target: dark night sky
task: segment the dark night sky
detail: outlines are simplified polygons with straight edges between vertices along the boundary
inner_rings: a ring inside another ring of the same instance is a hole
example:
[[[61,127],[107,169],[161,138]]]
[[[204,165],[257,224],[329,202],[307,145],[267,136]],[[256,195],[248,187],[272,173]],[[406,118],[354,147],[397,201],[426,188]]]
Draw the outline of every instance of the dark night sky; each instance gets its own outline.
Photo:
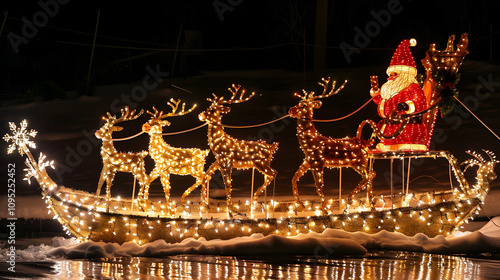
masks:
[[[312,71],[316,1],[297,0],[281,1],[277,0],[137,1],[133,4],[125,4],[120,1],[106,1],[60,0],[61,4],[55,0],[41,0],[42,3],[59,3],[57,12],[48,18],[47,26],[38,27],[36,33],[18,46],[17,53],[11,43],[12,34],[22,35],[26,24],[20,18],[31,20],[43,10],[37,1],[1,0],[0,11],[9,11],[0,40],[0,95],[3,106],[12,100],[31,94],[48,99],[58,97],[54,92],[72,90],[84,93],[98,8],[101,12],[93,64],[91,86],[129,83],[142,80],[147,65],[160,65],[162,69],[173,69],[175,78],[191,77],[204,71],[225,70],[285,69],[299,75],[304,69],[308,72]],[[468,60],[490,60],[490,44],[499,45],[500,20],[498,16],[500,3],[492,0],[424,1],[396,0],[372,1],[329,1],[328,9],[326,67],[330,69],[382,65],[387,65],[396,47],[402,39],[416,38],[419,44],[413,51],[416,59],[421,59],[430,43],[435,42],[444,47],[448,35],[468,32],[470,40]],[[380,26],[363,46],[356,45],[357,31],[374,24]],[[391,15],[385,24],[378,24],[370,12],[387,13],[388,5],[396,5],[400,12]],[[252,81],[249,85],[254,88],[266,87],[277,90],[279,81],[269,79]],[[351,62],[347,61],[340,47],[343,42],[359,48],[360,52],[351,55]],[[312,78],[304,81],[299,78],[294,85],[287,85],[285,92],[315,85]],[[177,53],[175,67],[172,67],[178,35],[182,24],[182,30],[179,48],[192,50]],[[214,3],[234,4],[223,12],[214,8]],[[87,129],[96,128],[99,121],[97,117],[85,124]],[[99,114],[104,114],[110,107],[106,100]],[[493,63],[500,63],[500,57],[493,52]],[[228,87],[226,83],[214,81],[218,88]],[[80,132],[83,127],[72,128],[68,128]],[[0,116],[3,121],[11,116]],[[247,122],[257,123],[256,118]],[[382,74],[386,66],[380,66]],[[490,36],[493,27],[493,42]],[[297,100],[290,100],[288,106]]]
[[[97,85],[128,81],[133,78],[137,67],[141,76],[143,68],[152,60],[162,59],[167,64],[172,62],[181,23],[183,28],[179,48],[209,50],[198,56],[191,51],[183,54],[187,61],[178,73],[191,74],[204,69],[236,69],[283,68],[297,70],[308,69],[312,67],[315,21],[315,1],[216,0],[196,1],[142,1],[135,4],[126,4],[116,1],[66,1],[46,0],[39,3],[58,3],[57,12],[49,16],[47,26],[38,27],[35,35],[28,38],[28,42],[19,44],[17,53],[13,50],[10,34],[22,35],[24,23],[20,19],[24,17],[31,21],[43,9],[37,1],[20,1],[11,0],[0,3],[0,10],[9,12],[0,42],[3,60],[2,71],[8,73],[13,84],[21,81],[20,75],[31,73],[34,78],[24,86],[14,85],[3,89],[13,93],[27,90],[42,79],[52,79],[65,89],[75,89],[86,76],[97,15],[96,9],[101,9],[97,41],[98,46],[95,51],[94,61],[95,71],[92,81]],[[497,16],[500,6],[496,1],[433,1],[329,1],[327,35],[327,67],[331,68],[348,66],[369,65],[386,61],[391,49],[407,36],[417,38],[422,53],[430,42],[444,42],[449,34],[470,33],[472,56],[478,59],[489,59],[490,33],[491,27],[500,29]],[[366,44],[356,45],[357,28],[363,31],[373,23],[378,25]],[[380,26],[369,12],[385,13],[391,5],[397,8],[398,14],[391,14],[388,21]],[[340,48],[342,42],[364,50],[361,54],[354,54],[349,64]],[[262,50],[227,51],[236,48],[256,48],[276,46]],[[170,49],[170,51],[156,51],[153,49]]]

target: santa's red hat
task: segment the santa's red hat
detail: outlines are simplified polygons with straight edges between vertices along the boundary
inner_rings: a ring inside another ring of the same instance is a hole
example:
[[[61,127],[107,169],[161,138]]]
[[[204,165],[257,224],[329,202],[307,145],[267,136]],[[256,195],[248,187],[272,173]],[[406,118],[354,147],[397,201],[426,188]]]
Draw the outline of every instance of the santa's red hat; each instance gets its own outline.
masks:
[[[400,44],[393,55],[391,60],[390,65],[387,70],[388,76],[392,72],[400,73],[405,72],[410,74],[415,77],[417,73],[416,65],[413,57],[410,50],[410,46],[416,46],[416,39],[404,39]]]

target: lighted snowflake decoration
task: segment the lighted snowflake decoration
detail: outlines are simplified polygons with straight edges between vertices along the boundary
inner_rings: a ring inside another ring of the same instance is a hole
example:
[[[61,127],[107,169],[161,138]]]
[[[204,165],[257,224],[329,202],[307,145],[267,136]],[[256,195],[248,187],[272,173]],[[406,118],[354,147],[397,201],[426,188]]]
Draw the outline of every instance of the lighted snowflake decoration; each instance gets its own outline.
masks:
[[[7,153],[10,154],[17,149],[20,154],[24,156],[25,149],[28,147],[35,149],[36,147],[35,142],[31,141],[29,137],[35,137],[38,132],[32,129],[29,132],[27,129],[27,124],[28,126],[27,120],[23,120],[20,124],[19,129],[13,122],[9,122],[9,126],[12,133],[12,135],[7,134],[2,138],[7,142],[13,141],[8,148]]]
[[[39,178],[38,177],[38,173],[36,169],[33,166],[27,158],[25,163],[28,168],[27,168],[23,170],[27,172],[26,173],[24,180],[28,181],[29,184],[31,184],[31,180],[30,182],[31,177]],[[42,154],[41,152],[38,161],[38,168],[39,170],[43,170],[47,167],[52,167],[50,168],[55,169],[54,164],[54,160],[50,161],[45,161],[46,157],[47,156]]]

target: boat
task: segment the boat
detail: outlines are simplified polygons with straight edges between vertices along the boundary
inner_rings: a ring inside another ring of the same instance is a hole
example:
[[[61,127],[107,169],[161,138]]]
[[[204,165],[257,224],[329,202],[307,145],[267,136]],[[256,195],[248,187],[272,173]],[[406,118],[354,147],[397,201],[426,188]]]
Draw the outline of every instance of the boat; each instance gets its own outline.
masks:
[[[173,174],[189,174],[198,179],[183,195],[181,202],[172,201],[169,194],[170,186],[164,184],[165,161],[174,151],[163,141],[161,127],[169,124],[164,118],[188,114],[193,108],[185,110],[185,104],[180,108],[180,100],[171,100],[168,104],[173,112],[164,113],[155,109],[150,113],[151,121],[143,126],[143,132],[151,135],[149,155],[155,159],[155,176],[145,174],[143,158],[149,153],[120,153],[113,149],[111,132],[120,130],[116,123],[137,118],[141,114],[124,107],[121,118],[108,114],[104,119],[106,123],[95,135],[104,141],[102,150],[103,166],[96,193],[72,189],[55,183],[46,170],[55,165],[43,154],[36,160],[30,149],[37,148],[33,139],[38,132],[29,129],[26,119],[18,125],[9,123],[12,134],[3,138],[10,143],[8,154],[17,151],[26,157],[26,180],[34,178],[41,187],[41,193],[49,210],[68,233],[82,241],[93,241],[142,244],[161,239],[170,243],[181,242],[189,238],[227,239],[255,234],[290,236],[333,229],[354,232],[376,233],[382,231],[398,232],[410,236],[421,233],[431,237],[451,234],[478,212],[488,193],[491,181],[496,179],[494,168],[498,161],[492,151],[468,152],[472,157],[461,165],[451,153],[444,151],[402,149],[394,151],[383,151],[370,148],[372,140],[361,141],[361,132],[366,124],[370,125],[377,137],[383,137],[374,122],[368,120],[362,123],[355,138],[332,139],[331,143],[352,148],[349,153],[360,152],[362,159],[347,162],[340,158],[331,161],[329,168],[357,168],[364,179],[347,199],[342,198],[326,200],[322,195],[322,184],[317,183],[318,198],[304,201],[300,197],[296,186],[298,179],[310,168],[307,163],[299,169],[293,179],[294,198],[278,201],[259,196],[276,176],[269,164],[279,145],[256,141],[241,141],[224,134],[220,112],[229,110],[224,104],[244,102],[254,95],[244,97],[244,92],[238,97],[240,86],[233,86],[230,90],[233,94],[229,100],[216,96],[210,100],[213,105],[199,117],[209,125],[209,141],[227,137],[235,147],[210,146],[218,159],[201,175],[199,166],[204,166],[208,150],[192,149],[175,150],[176,156],[176,169],[168,169]],[[372,195],[373,165],[375,161],[419,158],[446,159],[459,185],[441,191],[393,193],[392,178],[390,195]],[[463,34],[456,51],[453,47],[454,36],[450,36],[447,48],[438,52],[435,45],[431,45],[423,62],[427,76],[423,86],[428,99],[427,110],[405,115],[393,116],[393,121],[406,126],[410,117],[422,116],[432,132],[438,110],[444,111],[456,94],[454,79],[467,51],[467,35]],[[231,185],[226,185],[226,203],[209,200],[207,183],[215,171],[229,172],[233,168],[256,168],[265,175],[264,185],[256,191],[250,201],[231,201]],[[140,186],[137,198],[123,198],[110,196],[110,190],[115,172],[131,172]],[[250,160],[244,156],[230,159],[233,165],[225,165],[226,149],[236,149],[245,145],[262,150],[262,157]],[[149,201],[148,186],[158,176],[163,179],[166,202]],[[299,104],[304,108],[319,97],[325,98],[334,94],[344,87],[327,91],[330,79],[320,81],[327,94],[315,95],[304,91]],[[201,185],[203,193],[199,199],[185,200],[191,191]],[[477,167],[475,181],[472,185],[466,180],[465,171]],[[106,195],[101,195],[101,186],[107,182]],[[299,135],[303,119],[297,118]],[[300,107],[288,115],[297,117]],[[356,195],[367,190],[366,198]],[[185,156],[178,160],[180,152]]]

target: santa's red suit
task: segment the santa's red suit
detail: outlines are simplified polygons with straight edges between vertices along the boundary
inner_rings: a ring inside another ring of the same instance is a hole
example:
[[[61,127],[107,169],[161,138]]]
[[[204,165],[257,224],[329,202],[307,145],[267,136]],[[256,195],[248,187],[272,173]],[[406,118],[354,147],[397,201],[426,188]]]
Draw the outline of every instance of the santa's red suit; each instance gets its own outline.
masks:
[[[374,101],[378,106],[378,112],[382,120],[378,125],[384,136],[394,135],[401,125],[400,123],[392,123],[388,118],[393,111],[397,112],[397,114],[405,114],[417,112],[426,109],[426,101],[425,96],[421,88],[418,84],[413,83],[390,98],[388,99],[384,99],[379,95],[374,97]],[[428,134],[426,126],[422,122],[421,117],[410,118],[409,122],[401,134],[393,139],[381,139],[380,143],[386,146],[386,150],[419,150],[426,149]],[[405,106],[404,110],[398,110],[398,104],[408,104],[404,106],[399,105],[400,109]]]
[[[374,98],[374,102],[378,105],[378,113],[382,119],[378,126],[382,133],[386,137],[395,135],[402,124],[390,119],[391,114],[412,114],[426,109],[426,98],[424,92],[416,82],[417,68],[409,47],[415,45],[417,41],[413,40],[403,40],[396,50],[391,60],[390,65],[387,70],[389,77],[389,81],[382,86],[382,93],[379,89],[375,95],[373,87],[371,93]],[[423,124],[421,116],[411,116],[402,133],[395,137],[390,139],[382,138],[377,146],[377,150],[388,151],[427,151],[429,135],[426,125]],[[391,88],[395,81],[403,84],[403,89]],[[409,85],[404,88],[404,84]],[[384,91],[385,85],[387,89]]]

